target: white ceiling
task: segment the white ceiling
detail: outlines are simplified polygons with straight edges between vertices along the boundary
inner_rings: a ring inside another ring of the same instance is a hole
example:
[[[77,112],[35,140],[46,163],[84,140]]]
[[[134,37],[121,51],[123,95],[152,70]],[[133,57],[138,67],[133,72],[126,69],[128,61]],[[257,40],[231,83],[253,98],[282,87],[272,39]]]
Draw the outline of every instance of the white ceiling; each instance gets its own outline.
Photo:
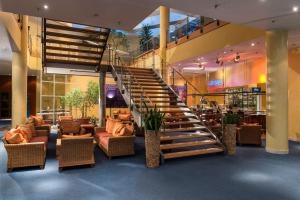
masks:
[[[86,24],[91,25],[103,26],[111,28],[117,28],[127,30],[131,30],[141,21],[161,5],[191,13],[219,19],[234,23],[244,24],[260,28],[266,29],[283,28],[291,30],[300,28],[300,14],[292,12],[293,6],[298,6],[300,10],[300,0],[84,0],[29,0],[24,1],[17,0],[1,0],[3,11],[30,15]],[[46,11],[42,8],[46,2],[50,8]]]

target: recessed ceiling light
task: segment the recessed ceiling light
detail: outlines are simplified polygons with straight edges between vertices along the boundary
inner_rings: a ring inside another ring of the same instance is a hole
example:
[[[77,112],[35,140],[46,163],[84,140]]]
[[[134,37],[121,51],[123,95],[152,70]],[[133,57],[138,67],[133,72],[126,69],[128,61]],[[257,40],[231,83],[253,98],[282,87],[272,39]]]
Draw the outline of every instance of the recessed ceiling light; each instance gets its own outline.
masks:
[[[251,42],[251,46],[254,47],[255,45],[254,41],[252,44]]]
[[[43,7],[46,11],[47,10],[49,9],[49,6],[46,4],[44,4]]]
[[[293,8],[293,12],[298,12],[299,9],[298,6],[294,6]]]
[[[228,52],[225,51],[222,53],[226,54]]]

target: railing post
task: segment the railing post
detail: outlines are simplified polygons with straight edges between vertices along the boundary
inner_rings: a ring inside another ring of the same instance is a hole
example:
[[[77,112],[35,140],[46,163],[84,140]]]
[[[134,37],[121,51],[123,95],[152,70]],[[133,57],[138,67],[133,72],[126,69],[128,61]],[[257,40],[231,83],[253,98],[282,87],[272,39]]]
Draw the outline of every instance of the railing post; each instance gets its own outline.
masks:
[[[185,101],[186,106],[187,105],[188,91],[188,82],[186,80],[185,84],[186,96]]]
[[[175,85],[175,69],[173,67],[172,72],[172,86],[174,89]]]

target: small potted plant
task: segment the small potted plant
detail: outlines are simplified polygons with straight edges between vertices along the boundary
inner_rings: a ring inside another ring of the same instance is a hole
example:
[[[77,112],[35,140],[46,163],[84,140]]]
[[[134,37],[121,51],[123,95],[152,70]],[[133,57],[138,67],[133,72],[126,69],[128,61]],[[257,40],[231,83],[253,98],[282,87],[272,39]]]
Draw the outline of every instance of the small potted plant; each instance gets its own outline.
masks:
[[[237,125],[239,122],[240,116],[236,113],[227,113],[223,118],[224,129],[223,140],[224,143],[227,149],[227,153],[230,155],[234,155],[236,152],[236,137]]]
[[[146,164],[148,168],[154,168],[159,167],[160,157],[160,130],[161,126],[164,122],[164,120],[165,114],[160,112],[155,105],[154,109],[148,109],[147,105],[144,102],[145,108],[146,106],[146,111],[143,116],[143,125],[145,129],[145,138],[146,158]]]

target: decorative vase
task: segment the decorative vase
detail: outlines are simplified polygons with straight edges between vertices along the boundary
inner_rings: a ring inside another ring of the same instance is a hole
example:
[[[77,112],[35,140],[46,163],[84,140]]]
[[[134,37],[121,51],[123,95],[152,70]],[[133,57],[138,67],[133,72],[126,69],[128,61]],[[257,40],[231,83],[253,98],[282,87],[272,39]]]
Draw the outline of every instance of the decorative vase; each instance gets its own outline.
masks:
[[[158,131],[159,132],[147,130],[145,132],[145,139],[146,157],[146,166],[149,168],[155,168],[159,167],[160,159],[160,132]]]
[[[224,139],[224,143],[227,149],[228,156],[229,155],[235,155],[236,151],[236,125],[234,124],[227,124],[226,126],[225,124]]]

